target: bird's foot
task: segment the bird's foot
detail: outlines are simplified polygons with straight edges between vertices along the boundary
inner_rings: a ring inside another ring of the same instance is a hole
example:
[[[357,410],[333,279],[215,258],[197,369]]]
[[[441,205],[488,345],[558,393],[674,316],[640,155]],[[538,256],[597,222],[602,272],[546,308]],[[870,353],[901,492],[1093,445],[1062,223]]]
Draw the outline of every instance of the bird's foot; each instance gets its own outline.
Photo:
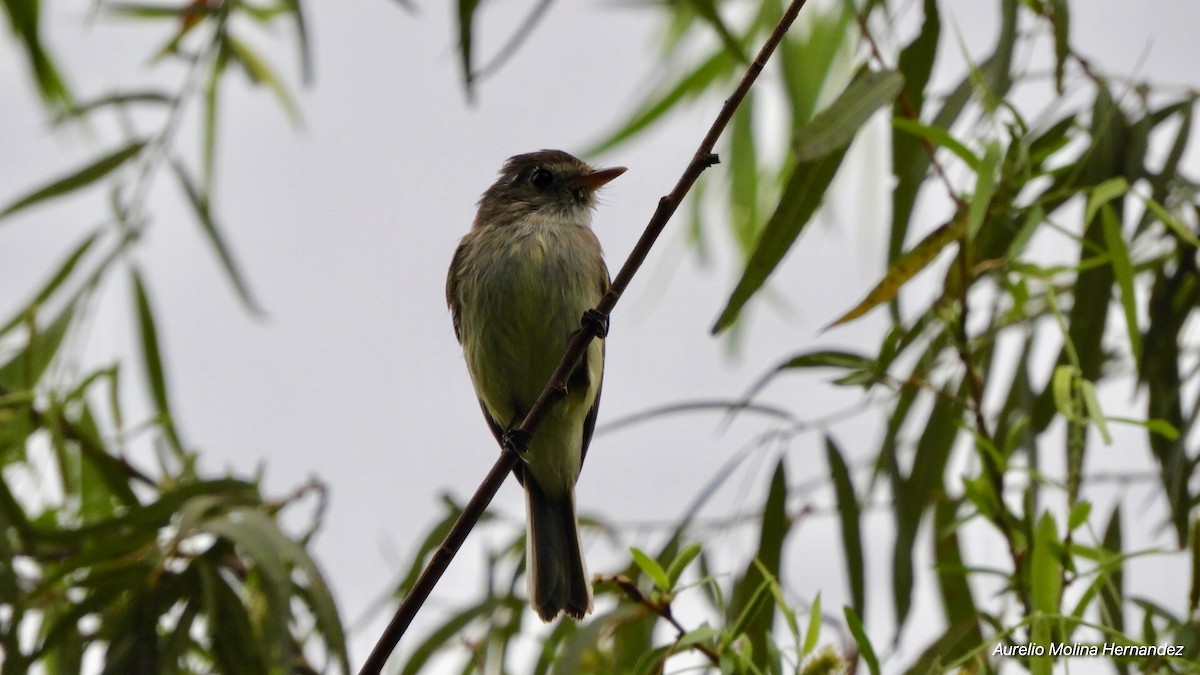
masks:
[[[588,331],[594,336],[600,339],[605,339],[609,330],[610,319],[608,315],[602,313],[595,308],[591,308],[584,313],[581,319],[581,323],[584,329]]]
[[[502,439],[502,447],[507,450],[515,452],[519,456],[523,457],[527,451],[531,440],[531,435],[526,431],[516,428],[510,428],[504,432]]]

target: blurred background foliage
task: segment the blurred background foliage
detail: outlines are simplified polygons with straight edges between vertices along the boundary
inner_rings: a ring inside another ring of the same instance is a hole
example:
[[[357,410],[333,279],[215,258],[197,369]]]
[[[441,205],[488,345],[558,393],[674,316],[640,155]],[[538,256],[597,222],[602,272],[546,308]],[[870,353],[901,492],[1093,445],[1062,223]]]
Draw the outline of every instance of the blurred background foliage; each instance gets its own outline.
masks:
[[[884,432],[867,463],[848,457],[832,434],[824,438],[829,491],[841,530],[850,605],[822,610],[819,590],[803,586],[804,566],[833,558],[784,559],[788,530],[801,516],[781,458],[756,516],[719,525],[752,529],[758,545],[736,568],[718,568],[694,515],[746,453],[736,454],[653,551],[629,548],[625,570],[597,578],[597,614],[536,632],[523,595],[523,527],[485,520],[493,545],[485,592],[425,635],[407,637],[401,673],[455,661],[461,670],[554,672],[658,672],[693,666],[731,672],[992,672],[1001,666],[1049,674],[1060,656],[996,657],[996,646],[1059,642],[1180,645],[1182,656],[1142,656],[1112,662],[1116,672],[1193,672],[1200,651],[1199,361],[1196,345],[1198,188],[1183,166],[1198,93],[1112,76],[1072,45],[1070,15],[1090,8],[1063,0],[996,0],[979,4],[1001,20],[990,56],[967,64],[945,92],[928,89],[935,65],[959,60],[963,51],[936,1],[813,0],[722,140],[720,182],[710,174],[691,196],[689,238],[702,260],[727,232],[744,266],[712,328],[718,335],[750,330],[744,310],[762,297],[802,304],[803,292],[771,287],[771,276],[820,209],[851,147],[871,121],[886,118],[893,182],[858,197],[891,204],[887,256],[877,284],[828,328],[880,311],[889,317],[873,351],[819,350],[789,354],[725,415],[744,414],[773,379],[817,368],[882,406]],[[248,311],[260,311],[221,230],[212,188],[219,145],[221,84],[235,71],[263,88],[295,119],[296,104],[255,40],[281,34],[294,41],[303,81],[311,71],[305,17],[300,2],[195,1],[181,6],[99,1],[92,11],[163,26],[163,43],[153,60],[181,67],[176,89],[134,88],[80,102],[41,39],[37,0],[3,0],[6,16],[48,115],[63,125],[114,115],[128,133],[92,159],[0,205],[0,227],[29,207],[85,190],[106,191],[110,207],[95,230],[64,255],[23,309],[0,326],[0,642],[4,672],[80,673],[85,652],[98,653],[105,673],[349,671],[337,606],[305,545],[319,523],[324,489],[314,482],[279,500],[262,496],[254,478],[213,478],[197,472],[197,456],[174,424],[151,299],[132,252],[152,218],[146,203],[157,175],[174,184]],[[681,108],[725,96],[785,9],[780,1],[673,0],[643,4],[664,26],[659,84],[591,152],[600,153],[655,130]],[[120,410],[121,363],[85,373],[72,365],[81,318],[116,274],[130,279],[153,418],[128,420]],[[1088,459],[1119,424],[1139,429],[1143,445],[1121,450],[1153,457],[1162,510],[1093,509]],[[1172,607],[1125,593],[1124,564],[1134,556],[1184,556],[1192,572]],[[480,67],[473,49],[479,0],[458,0],[458,44],[465,90],[502,64],[555,3],[538,1],[495,59]],[[908,663],[882,661],[922,592],[938,597],[944,626]],[[445,519],[432,526],[395,591],[404,594],[460,509],[447,499]],[[891,559],[891,597],[868,597],[864,559],[868,549]],[[865,540],[861,523],[868,508],[886,509],[894,523],[894,542]],[[176,143],[180,118],[193,110],[202,119],[202,144],[192,151]],[[1001,543],[1002,560],[975,556],[963,540],[977,532]],[[1099,387],[1121,388],[1137,406],[1116,414],[1100,405]],[[860,619],[869,611],[890,614],[895,635],[867,635]],[[629,534],[600,515],[584,527],[622,547]],[[280,526],[280,513],[309,504],[308,527],[297,533]],[[1130,524],[1156,533],[1153,547],[1131,549],[1123,532]],[[135,465],[125,450],[136,441],[156,448],[154,466]],[[763,446],[803,430],[785,410],[779,428]],[[935,588],[921,588],[921,559],[933,560]],[[937,277],[933,294],[909,284],[924,271]],[[132,122],[133,113],[154,113],[157,127]],[[265,33],[240,28],[283,24],[288,30]]]

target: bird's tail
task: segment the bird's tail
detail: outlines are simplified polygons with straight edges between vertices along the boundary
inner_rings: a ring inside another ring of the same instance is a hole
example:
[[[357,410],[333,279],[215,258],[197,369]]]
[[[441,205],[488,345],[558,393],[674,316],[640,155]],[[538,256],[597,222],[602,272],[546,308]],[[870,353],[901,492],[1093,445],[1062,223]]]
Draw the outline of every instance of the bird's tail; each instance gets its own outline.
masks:
[[[577,621],[592,610],[592,590],[582,552],[575,510],[574,491],[571,487],[563,497],[555,499],[546,495],[531,474],[527,473],[524,482],[526,493],[528,531],[527,542],[527,570],[528,590],[532,606],[542,620],[548,622],[557,616],[560,610]]]

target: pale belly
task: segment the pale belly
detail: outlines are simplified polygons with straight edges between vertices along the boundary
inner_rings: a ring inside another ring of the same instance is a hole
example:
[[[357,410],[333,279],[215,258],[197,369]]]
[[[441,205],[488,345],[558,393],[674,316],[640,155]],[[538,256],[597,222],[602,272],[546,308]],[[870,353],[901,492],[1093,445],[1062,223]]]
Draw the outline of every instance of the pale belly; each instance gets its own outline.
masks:
[[[461,338],[476,392],[494,420],[506,428],[519,424],[547,383],[573,335],[580,329],[580,317],[598,302],[602,291],[603,269],[597,245],[593,259],[578,253],[592,250],[587,247],[573,246],[572,237],[593,235],[581,227],[563,231],[530,227],[519,233],[509,232],[504,245],[484,237],[472,242],[488,255],[466,257],[475,267],[470,275],[479,282],[461,290],[476,296],[460,306]],[[569,388],[566,397],[555,406],[535,434],[527,455],[528,466],[545,490],[556,493],[574,484],[582,459],[583,423],[589,409],[594,405],[603,372],[603,345],[593,340],[586,355],[588,374],[586,386]]]

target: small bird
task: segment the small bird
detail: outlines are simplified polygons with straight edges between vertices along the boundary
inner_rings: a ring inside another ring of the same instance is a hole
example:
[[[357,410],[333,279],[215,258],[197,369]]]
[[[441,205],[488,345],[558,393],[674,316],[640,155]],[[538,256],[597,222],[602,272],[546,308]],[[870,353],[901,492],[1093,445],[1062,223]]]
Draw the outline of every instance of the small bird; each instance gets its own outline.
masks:
[[[600,245],[590,226],[597,190],[624,172],[624,167],[597,170],[564,151],[544,150],[508,158],[497,181],[482,195],[471,231],[462,239],[454,255],[447,279],[447,300],[469,373],[488,425],[500,444],[519,425],[549,380],[574,333],[581,330],[581,318],[599,302],[611,283]],[[555,404],[533,436],[515,472],[527,495],[527,581],[531,606],[543,621],[550,622],[561,612],[578,620],[592,610],[592,591],[579,539],[574,490],[596,421],[604,367],[604,344],[596,339],[568,379],[565,396]]]

